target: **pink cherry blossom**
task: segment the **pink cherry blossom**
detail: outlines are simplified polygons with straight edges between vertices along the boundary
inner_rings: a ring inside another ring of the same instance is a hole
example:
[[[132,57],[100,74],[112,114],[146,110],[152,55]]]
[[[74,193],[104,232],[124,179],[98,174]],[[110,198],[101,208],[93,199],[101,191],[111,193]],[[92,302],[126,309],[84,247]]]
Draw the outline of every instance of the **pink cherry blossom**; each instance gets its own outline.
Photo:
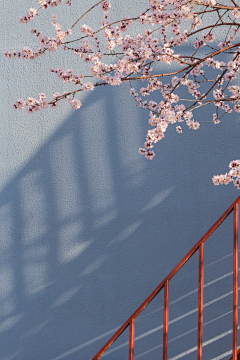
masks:
[[[201,122],[194,120],[195,112],[198,117],[202,107],[209,106],[209,119],[202,120],[215,124],[221,124],[223,117],[232,112],[240,112],[240,88],[238,84],[240,69],[240,46],[238,34],[240,26],[240,10],[234,1],[216,2],[216,0],[188,0],[184,1],[174,0],[146,0],[146,11],[139,13],[133,18],[126,16],[111,21],[111,5],[109,1],[103,0],[97,2],[65,29],[57,20],[57,15],[52,15],[51,20],[55,33],[53,37],[33,27],[30,32],[36,38],[37,48],[26,46],[17,51],[5,51],[4,56],[13,61],[17,59],[35,60],[40,56],[62,50],[78,57],[80,69],[82,60],[89,66],[89,71],[83,74],[77,74],[73,69],[51,68],[50,72],[69,86],[76,85],[73,89],[62,93],[56,92],[48,102],[45,93],[40,93],[37,99],[30,97],[26,100],[18,99],[13,106],[15,110],[25,109],[30,113],[49,107],[55,108],[64,98],[73,109],[79,109],[83,104],[74,96],[81,95],[82,91],[92,91],[101,86],[119,86],[123,83],[130,84],[130,95],[137,106],[149,111],[147,119],[150,128],[147,132],[143,147],[138,151],[151,161],[155,155],[152,148],[166,136],[169,127],[174,126],[178,133],[183,133],[185,123],[190,130],[198,130]],[[19,21],[24,24],[34,20],[38,15],[41,20],[41,13],[52,7],[58,7],[64,9],[64,5],[74,6],[74,0],[37,0],[38,10],[31,6]],[[232,183],[240,190],[240,160],[233,161],[227,174],[212,177],[215,185]],[[85,23],[88,12],[100,10],[101,19],[99,28]],[[216,41],[216,27],[221,27],[222,41]],[[136,31],[135,24],[142,29]],[[218,19],[216,23],[214,16]]]

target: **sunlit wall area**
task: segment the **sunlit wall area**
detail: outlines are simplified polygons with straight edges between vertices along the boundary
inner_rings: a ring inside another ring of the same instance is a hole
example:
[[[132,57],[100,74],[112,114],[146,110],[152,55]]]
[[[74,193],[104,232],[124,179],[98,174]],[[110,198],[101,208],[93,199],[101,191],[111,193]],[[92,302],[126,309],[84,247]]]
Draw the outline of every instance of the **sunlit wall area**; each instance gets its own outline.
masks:
[[[76,111],[64,102],[55,109],[49,109],[30,115],[23,111],[14,112],[12,105],[17,98],[36,97],[41,90],[49,95],[67,88],[48,70],[52,67],[72,68],[78,73],[86,70],[88,66],[75,57],[69,59],[65,51],[47,55],[35,61],[0,59],[0,67],[3,80],[1,88],[1,106],[0,159],[1,163],[0,196],[0,360],[90,360],[95,354],[213,224],[239,195],[238,190],[231,185],[214,188],[211,180],[213,175],[223,173],[231,160],[239,157],[239,117],[232,113],[218,126],[203,122],[198,132],[184,128],[183,134],[177,134],[174,127],[169,128],[164,139],[155,147],[156,157],[150,162],[137,152],[144,142],[148,126],[148,112],[137,107],[130,97],[128,84],[118,87],[104,87],[81,95],[82,108]],[[203,346],[204,359],[229,359],[231,355],[232,337],[232,291],[233,219],[232,214],[208,241],[205,247]],[[196,253],[170,283],[169,298],[169,359],[194,359],[197,353],[198,257]],[[162,358],[163,338],[163,293],[160,293],[136,321],[135,358],[153,360]],[[30,6],[36,7],[36,0],[24,0],[15,4],[2,0],[1,20],[4,25],[1,47],[2,55],[5,49],[17,50],[28,44],[35,46],[29,31],[34,23],[23,25],[18,23],[18,17],[26,12]],[[136,15],[140,8],[145,9],[146,0],[118,1],[113,0],[113,16]],[[80,3],[66,9],[62,16],[59,7],[59,22],[67,28],[86,10],[94,4],[92,0],[85,4]],[[128,333],[124,333],[103,357],[107,359],[126,359],[128,355]],[[198,122],[209,118],[209,110],[203,110],[199,115]],[[53,32],[50,17],[46,17],[46,27],[42,31]],[[95,12],[86,19],[99,24],[99,15]]]

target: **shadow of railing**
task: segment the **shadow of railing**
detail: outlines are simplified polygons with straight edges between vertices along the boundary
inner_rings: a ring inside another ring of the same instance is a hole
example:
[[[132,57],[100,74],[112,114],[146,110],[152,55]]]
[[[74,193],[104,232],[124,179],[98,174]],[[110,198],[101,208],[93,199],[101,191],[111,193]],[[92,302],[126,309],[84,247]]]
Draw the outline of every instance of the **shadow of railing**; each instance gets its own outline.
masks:
[[[143,141],[148,125],[143,125],[148,115],[135,107],[130,113],[129,98],[123,92],[118,93],[114,88],[89,96],[85,101],[84,107],[70,116],[2,189],[0,195],[0,228],[1,234],[0,261],[0,329],[1,337],[0,360],[29,360],[33,359],[60,360],[88,359],[117,330],[115,326],[122,323],[127,314],[136,308],[157,284],[157,279],[166,275],[200,236],[212,222],[217,211],[221,212],[229,198],[235,198],[234,188],[213,188],[210,177],[204,181],[199,177],[217,156],[221,157],[218,163],[228,162],[228,155],[224,147],[213,154],[213,159],[209,159],[209,142],[201,143],[207,132],[212,141],[211,145],[214,150],[220,138],[213,138],[214,131],[206,130],[198,134],[187,130],[180,137],[173,128],[159,146],[159,155],[155,162],[147,162],[136,152]],[[184,273],[176,296],[169,291],[169,343],[174,343],[180,354],[194,347],[193,340],[185,341],[184,337],[196,339],[194,327],[196,278],[195,266],[192,262],[194,255],[189,263],[193,279]],[[153,359],[162,330],[160,302],[153,303],[149,313],[144,313],[136,332],[136,357],[149,351],[148,358]],[[222,256],[230,253],[229,248],[222,243],[216,255],[216,265],[212,254],[208,260],[210,272],[208,282],[226,275],[218,284],[223,283],[231,269],[220,265]],[[208,302],[230,292],[229,286],[219,286],[214,293],[209,293]],[[215,306],[207,318],[207,322],[218,318],[222,306]],[[186,170],[192,163],[196,164],[191,180]],[[177,319],[182,316],[187,320],[180,328]],[[218,332],[223,333],[223,326],[218,319]],[[126,106],[121,110],[118,95]],[[230,236],[226,229],[221,238]],[[188,290],[184,287],[185,279],[189,284]],[[175,313],[172,306],[180,305]],[[171,358],[178,355],[169,351]],[[152,315],[154,321],[147,325]],[[213,331],[212,338],[219,335]],[[222,344],[220,352],[225,353]],[[222,137],[226,136],[224,127]],[[204,203],[206,210],[202,210]],[[225,313],[231,310],[226,308]]]

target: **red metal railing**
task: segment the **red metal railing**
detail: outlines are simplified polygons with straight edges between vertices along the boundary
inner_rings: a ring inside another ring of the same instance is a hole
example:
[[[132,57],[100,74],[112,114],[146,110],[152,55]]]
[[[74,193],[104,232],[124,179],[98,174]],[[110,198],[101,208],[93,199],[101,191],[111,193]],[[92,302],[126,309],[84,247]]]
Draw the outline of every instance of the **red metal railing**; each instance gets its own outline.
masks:
[[[237,350],[238,309],[238,218],[239,220],[238,206],[240,202],[240,195],[235,201],[216,222],[188,253],[170,273],[139,307],[102,348],[91,360],[100,360],[101,357],[107,350],[126,329],[129,325],[129,360],[134,360],[134,344],[135,322],[136,318],[164,287],[164,311],[163,334],[163,360],[167,360],[168,350],[168,328],[169,306],[169,282],[197,250],[199,250],[199,273],[198,296],[198,345],[197,360],[202,360],[203,325],[203,297],[204,275],[204,243],[210,236],[228,216],[234,210],[233,249],[233,353],[232,360],[237,360],[238,351]]]

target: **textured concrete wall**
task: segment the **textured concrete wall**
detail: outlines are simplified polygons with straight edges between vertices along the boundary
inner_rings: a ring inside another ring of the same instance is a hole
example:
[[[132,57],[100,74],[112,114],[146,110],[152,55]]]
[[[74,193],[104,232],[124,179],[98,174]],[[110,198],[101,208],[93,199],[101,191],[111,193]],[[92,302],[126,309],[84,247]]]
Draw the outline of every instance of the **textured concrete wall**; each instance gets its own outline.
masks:
[[[233,186],[213,187],[211,180],[212,175],[221,173],[227,168],[229,161],[239,157],[239,115],[231,114],[219,126],[203,123],[199,131],[184,130],[182,135],[177,134],[174,128],[168,130],[165,139],[156,146],[157,155],[153,161],[147,161],[137,153],[146,136],[148,113],[136,107],[129,95],[127,86],[100,89],[82,96],[83,107],[76,112],[63,102],[54,110],[50,109],[29,115],[24,111],[15,112],[11,106],[17,98],[36,97],[41,90],[51,96],[54,92],[72,88],[61,83],[49,70],[51,66],[61,66],[81,72],[84,66],[75,58],[59,52],[59,56],[46,55],[36,61],[0,59],[1,78],[0,189],[0,360],[89,360],[180,260],[236,198],[240,194]],[[232,218],[228,218],[206,246],[205,258],[204,359],[228,359],[224,354],[231,349]],[[170,284],[169,359],[196,359],[197,329],[197,253]],[[163,294],[159,294],[136,322],[136,359],[159,359],[162,350]],[[2,0],[0,17],[2,26],[1,51],[18,49],[35,43],[28,31],[39,22],[22,25],[18,23],[18,17],[30,7],[36,5],[34,1],[24,0],[13,2]],[[136,14],[135,9],[144,6],[145,0],[116,2],[115,15]],[[129,334],[124,334],[116,343],[106,359],[126,359],[128,351],[126,343]],[[64,15],[59,16],[59,22],[69,27],[69,14],[74,18],[95,1],[91,0],[86,6],[82,1],[76,7],[66,8]],[[204,109],[196,120],[209,119],[209,111]],[[53,32],[49,18],[46,14],[46,29]],[[97,15],[90,15],[89,20],[99,22]],[[51,13],[58,13],[56,8]]]

